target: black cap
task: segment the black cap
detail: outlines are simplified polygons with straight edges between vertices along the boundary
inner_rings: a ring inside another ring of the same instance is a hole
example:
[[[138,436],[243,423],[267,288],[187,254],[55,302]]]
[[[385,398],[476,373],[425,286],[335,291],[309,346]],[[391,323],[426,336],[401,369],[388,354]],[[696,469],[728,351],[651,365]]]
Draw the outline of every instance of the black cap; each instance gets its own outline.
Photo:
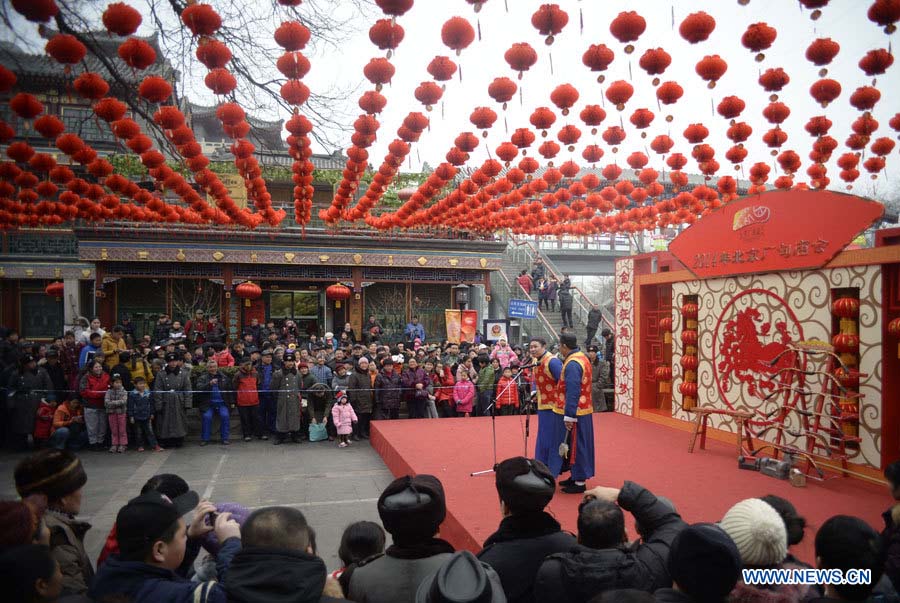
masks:
[[[35,357],[33,355],[29,354],[23,354],[20,358],[20,364],[25,365],[29,364],[31,362],[35,361]]]
[[[423,474],[415,476],[404,476],[393,481],[382,493],[376,505],[385,530],[391,534],[395,542],[407,542],[414,543],[430,539],[438,530],[446,515],[445,496],[441,482],[434,476]]]
[[[742,564],[740,554],[734,542],[726,532],[714,524],[696,524],[684,528],[673,540],[668,559],[668,572],[681,591],[700,603],[704,603],[723,600],[729,594],[740,577]]]
[[[264,356],[271,356],[273,355],[273,351],[272,348],[266,348],[262,351],[261,355]]]
[[[54,347],[52,347],[47,350],[46,355],[47,358],[52,357],[58,357],[59,355],[59,351]]]
[[[178,354],[175,352],[170,352],[166,353],[165,358],[166,362],[175,361],[179,360]]]
[[[415,603],[498,603],[506,600],[502,588],[496,588],[499,584],[499,578],[490,566],[480,561],[470,551],[457,551],[445,562],[432,577],[426,578],[419,586],[415,599]]]
[[[513,513],[543,510],[551,500],[556,489],[556,483],[553,475],[543,462],[519,456],[504,460],[497,467],[495,474],[495,483],[499,496],[507,505]]]
[[[119,511],[116,520],[117,538],[120,550],[124,555],[142,550],[164,534],[169,527],[181,517],[195,508],[200,501],[197,492],[189,491],[173,500],[156,491],[150,491],[131,500]]]
[[[290,349],[289,349],[284,352],[283,359],[285,361],[292,361],[296,360],[296,355],[294,350]]]

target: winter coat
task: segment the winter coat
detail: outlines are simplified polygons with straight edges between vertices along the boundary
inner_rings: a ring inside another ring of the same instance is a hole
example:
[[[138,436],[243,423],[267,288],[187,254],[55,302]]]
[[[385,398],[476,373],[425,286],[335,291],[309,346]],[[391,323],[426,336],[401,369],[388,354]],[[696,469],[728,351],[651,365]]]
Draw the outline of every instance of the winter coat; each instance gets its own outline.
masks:
[[[68,385],[68,381],[62,364],[58,362],[54,364],[47,362],[41,366],[47,373],[53,386],[53,392],[48,392],[45,398],[60,402],[69,398]]]
[[[516,279],[518,284],[522,287],[526,294],[530,294],[533,287],[533,283],[532,279],[529,275],[525,274],[520,276]]]
[[[154,384],[154,401],[157,419],[156,424],[158,431],[158,436],[163,439],[171,439],[184,438],[187,432],[186,419],[186,410],[192,403],[191,385],[188,372],[178,369],[171,372],[167,366],[157,374]]]
[[[455,382],[459,382],[461,380],[461,376],[464,372],[468,374],[469,380],[474,383],[478,377],[478,371],[474,368],[469,368],[464,364],[459,364],[455,376]]]
[[[303,381],[302,377],[297,369],[290,371],[284,369],[275,372],[272,379],[272,389],[277,391],[276,396],[277,401],[276,422],[276,431],[283,433],[299,431],[301,426],[301,406],[300,397]]]
[[[145,421],[155,414],[155,409],[153,403],[153,395],[150,391],[145,389],[143,393],[134,390],[128,393],[127,412],[128,418],[132,418],[138,421]]]
[[[352,433],[352,423],[357,422],[358,418],[352,406],[348,403],[334,404],[332,408],[332,415],[335,426],[339,435],[348,435]]]
[[[885,511],[882,515],[884,521],[885,527],[881,534],[881,540],[885,558],[885,564],[884,573],[891,581],[895,589],[900,590],[900,502]]]
[[[437,571],[452,555],[453,548],[447,543],[438,539],[433,539],[429,542],[404,548],[404,552],[400,554],[396,545],[390,547],[385,554],[366,560],[353,570],[350,580],[348,599],[360,603],[414,603],[419,585]]]
[[[405,390],[404,397],[408,402],[413,400],[422,401],[426,401],[428,396],[427,387],[430,383],[430,379],[424,369],[420,368],[408,369],[403,372],[401,376],[402,385]],[[423,386],[421,390],[415,388],[419,383]]]
[[[476,384],[478,393],[491,392],[493,393],[495,384],[495,371],[492,365],[488,364],[479,371]]]
[[[36,413],[36,418],[33,435],[34,439],[40,441],[47,440],[50,436],[52,432],[52,427],[55,410],[51,404],[46,402],[41,402]]]
[[[513,378],[501,377],[496,387],[496,404],[497,408],[510,406],[518,409],[520,402],[518,392],[518,386]]]
[[[453,399],[453,387],[455,383],[450,368],[445,365],[443,374],[433,373],[431,379],[435,398],[437,403],[446,402],[451,402]]]
[[[650,592],[671,586],[671,579],[665,567],[672,541],[686,524],[679,515],[657,499],[655,495],[638,484],[626,481],[620,492],[617,502],[622,509],[631,513],[644,530],[647,536],[644,542],[633,546],[623,544],[614,548],[593,549],[579,544],[568,552],[549,556],[542,564],[536,576],[534,593],[537,601],[570,601],[574,603],[584,603],[600,591],[629,588]]]
[[[48,510],[44,515],[44,521],[50,532],[50,544],[51,554],[59,564],[63,579],[63,588],[62,595],[82,595],[86,593],[94,575],[94,571],[85,550],[84,543],[85,534],[93,527],[85,522],[79,521],[66,515]]]
[[[588,311],[587,320],[587,328],[596,330],[598,328],[602,318],[602,314],[600,308],[592,308]]]
[[[227,592],[229,602],[252,603],[328,603],[339,600],[322,594],[326,579],[326,568],[323,561],[319,558],[300,551],[255,547],[240,551],[232,561],[224,587]]]
[[[592,369],[592,401],[594,408],[605,408],[606,404],[605,394],[603,390],[609,388],[609,363],[602,359],[598,356],[595,362],[591,363]]]
[[[124,337],[120,337],[117,342],[110,333],[104,335],[101,341],[101,348],[103,356],[103,362],[105,367],[110,368],[119,363],[119,353],[127,350],[127,346]]]
[[[317,382],[322,383],[329,387],[332,385],[333,373],[332,369],[326,365],[319,366],[318,364],[310,365],[310,373],[315,377]]]
[[[78,369],[80,370],[86,367],[88,363],[88,357],[92,351],[95,353],[94,359],[98,359],[97,358],[96,354],[100,352],[100,349],[88,344],[81,348],[79,355],[78,365]]]
[[[557,294],[559,301],[560,309],[572,309],[573,305],[573,294],[571,289],[571,285],[567,279],[559,286]]]
[[[110,385],[110,375],[104,372],[99,375],[94,375],[91,371],[84,374],[81,380],[79,389],[86,408],[100,409],[101,410],[105,408],[105,395]]]
[[[147,384],[148,388],[153,385],[154,377],[149,362],[143,357],[140,358],[132,357],[131,361],[125,365],[129,372],[132,384],[136,378],[141,377],[144,379]]]
[[[349,384],[351,376],[351,372],[345,372],[343,376],[338,375],[335,371],[332,381],[332,387],[335,392],[339,391],[345,391],[349,390]]]
[[[14,368],[6,384],[8,391],[6,401],[8,415],[4,417],[13,433],[20,435],[33,435],[36,414],[41,398],[53,397],[53,387],[49,376],[43,368],[38,368],[34,371],[21,371]]]
[[[533,590],[534,579],[543,560],[550,554],[567,552],[577,544],[576,538],[572,534],[562,531],[559,523],[545,511],[510,515],[502,519],[497,531],[485,541],[483,550],[478,554],[480,560],[489,564],[499,574],[508,603],[531,603],[536,601]]]
[[[208,343],[215,344],[219,343],[224,344],[226,337],[226,331],[223,325],[217,322],[215,325],[207,324],[205,329],[206,333],[205,341]]]
[[[165,340],[169,339],[172,323],[168,321],[162,324],[158,323],[154,326],[153,339],[154,343],[158,344]]]
[[[490,359],[498,359],[500,362],[501,368],[507,368],[513,362],[518,362],[518,357],[511,347],[508,344],[505,348],[501,348],[498,346],[494,348],[490,355]]]
[[[110,377],[112,382],[112,376],[118,374],[121,378],[123,387],[126,392],[133,390],[133,384],[130,372],[126,364],[118,363],[109,370]]]
[[[201,413],[205,412],[210,406],[216,406],[221,405],[230,406],[233,400],[231,381],[229,377],[221,371],[211,374],[205,370],[197,379],[195,387],[194,401],[196,406]],[[213,381],[217,381],[216,385],[213,385]]]
[[[235,394],[237,406],[241,407],[252,406],[258,406],[259,402],[259,396],[257,390],[257,375],[255,370],[251,370],[248,374],[239,370],[235,375],[232,382],[233,388],[236,392]]]
[[[540,300],[544,300],[548,299],[549,289],[549,282],[544,279],[539,277],[540,278],[534,278],[535,285],[538,290],[538,296]]]
[[[559,287],[558,283],[550,280],[547,284],[547,288],[546,297],[549,300],[556,300]]]
[[[401,405],[402,395],[402,377],[392,370],[383,370],[378,376],[376,380],[376,394],[379,407],[383,410],[388,410],[399,409]]]
[[[475,395],[475,385],[470,381],[466,380],[456,381],[453,391],[454,399],[457,412],[472,412]]]
[[[51,433],[62,427],[69,427],[77,417],[83,417],[83,407],[79,407],[77,411],[73,411],[69,406],[69,402],[64,402],[57,407],[54,413]]]
[[[797,603],[803,600],[809,587],[804,585],[793,585],[789,584],[775,585],[770,588],[746,585],[743,581],[739,580],[727,599],[728,603]]]
[[[415,324],[411,322],[406,325],[404,331],[404,335],[407,341],[413,342],[418,338],[422,343],[426,339],[424,327],[421,323]]]
[[[372,413],[375,405],[375,392],[368,371],[361,371],[357,366],[351,374],[348,383],[348,395],[350,402],[358,413]]]
[[[199,593],[207,592],[207,603],[228,603],[223,583],[228,579],[229,567],[241,547],[240,538],[230,538],[223,543],[216,557],[216,566],[219,583],[213,582],[196,583],[181,577],[174,571],[153,566],[141,562],[125,561],[114,555],[105,561],[98,572],[89,594],[93,600],[101,602],[107,600],[122,600],[131,603],[194,603],[199,600]]]
[[[107,390],[104,399],[104,407],[108,415],[109,414],[125,414],[127,409],[128,393],[124,388],[117,389],[112,387]]]

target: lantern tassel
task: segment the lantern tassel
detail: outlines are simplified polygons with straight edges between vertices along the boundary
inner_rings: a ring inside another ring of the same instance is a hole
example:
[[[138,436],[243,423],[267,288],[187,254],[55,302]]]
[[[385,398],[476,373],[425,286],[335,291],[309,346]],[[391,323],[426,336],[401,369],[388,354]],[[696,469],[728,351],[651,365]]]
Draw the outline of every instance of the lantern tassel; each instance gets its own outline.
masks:
[[[445,105],[444,101],[441,101],[441,113],[442,121],[445,117]]]
[[[549,52],[548,54],[549,58],[551,74],[554,74],[554,68],[553,63],[552,52]]]
[[[508,5],[508,0],[504,0],[505,10],[508,14],[509,10]]]
[[[504,112],[504,118],[503,116],[504,122],[505,133],[508,133],[508,129],[507,118],[506,114]]]
[[[580,31],[581,35],[583,35],[584,29],[584,25],[583,10],[580,6],[579,11]]]
[[[477,23],[478,40],[481,41],[482,39],[482,35],[480,22],[480,18],[478,18]]]

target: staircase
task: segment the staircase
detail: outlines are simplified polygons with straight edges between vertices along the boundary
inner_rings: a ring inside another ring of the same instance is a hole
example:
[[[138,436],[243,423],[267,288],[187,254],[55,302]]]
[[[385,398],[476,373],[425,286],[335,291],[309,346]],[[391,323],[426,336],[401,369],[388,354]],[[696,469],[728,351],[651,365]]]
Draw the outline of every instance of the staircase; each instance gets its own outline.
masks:
[[[530,273],[534,260],[538,255],[537,250],[527,241],[521,242],[510,236],[508,245],[503,257],[501,270],[492,274],[492,290],[499,309],[505,313],[510,298],[537,300],[537,292],[533,291],[531,296],[527,294],[515,280],[523,269]],[[522,333],[524,337],[542,336],[549,342],[556,342],[562,327],[562,319],[557,299],[556,311],[538,309],[538,318],[530,320],[522,320]],[[573,309],[572,315],[574,330],[579,342],[583,342],[586,334],[587,315],[592,302],[578,287],[572,287]],[[613,322],[605,308],[612,305],[612,300],[597,300],[600,304],[603,316],[599,332],[605,325],[613,329]],[[554,264],[546,256],[542,256],[548,275],[555,275],[561,283],[562,275]]]

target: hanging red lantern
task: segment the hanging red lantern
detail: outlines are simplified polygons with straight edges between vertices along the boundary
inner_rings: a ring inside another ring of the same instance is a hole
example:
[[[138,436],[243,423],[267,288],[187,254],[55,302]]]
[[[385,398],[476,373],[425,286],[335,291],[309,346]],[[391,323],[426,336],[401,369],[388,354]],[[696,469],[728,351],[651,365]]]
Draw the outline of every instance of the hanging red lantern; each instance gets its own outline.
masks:
[[[44,137],[53,140],[65,131],[65,125],[58,117],[51,115],[45,115],[34,121],[33,128]]]
[[[859,62],[858,65],[868,76],[874,76],[882,74],[893,64],[894,59],[892,53],[885,49],[878,49],[867,52]]]
[[[47,296],[56,298],[57,302],[61,301],[64,294],[64,283],[60,281],[56,281],[49,284],[45,289],[45,293]]]
[[[708,82],[708,88],[714,88],[717,82],[724,74],[727,70],[727,63],[718,55],[707,55],[696,64],[695,71],[702,79]]]
[[[568,145],[573,145],[577,143],[581,136],[581,131],[575,125],[565,125],[559,132],[557,136],[561,143]],[[571,148],[568,150],[572,151],[575,149]]]
[[[551,140],[547,140],[542,143],[538,148],[538,152],[546,159],[552,159],[558,154],[560,150],[560,146],[555,142]],[[546,174],[544,177],[546,181]]]
[[[224,95],[229,94],[235,90],[237,86],[236,78],[226,69],[222,68],[217,68],[212,70],[205,76],[204,81],[205,85],[216,95]]]
[[[243,282],[235,287],[235,293],[237,297],[245,300],[244,304],[247,308],[251,306],[251,300],[259,299],[262,295],[262,290],[260,286],[250,281]]]
[[[358,102],[359,106],[365,113],[372,114],[380,114],[386,106],[387,100],[383,95],[375,91],[368,91],[362,94]]]
[[[806,130],[810,135],[818,137],[827,134],[833,124],[826,116],[815,116],[810,118],[805,127]]]
[[[697,319],[699,309],[697,304],[692,302],[683,304],[681,310],[682,316],[687,319],[691,319],[693,320]]]
[[[510,141],[519,148],[522,149],[529,147],[533,144],[536,138],[534,133],[528,128],[519,128],[514,131],[511,137]]]
[[[606,117],[606,111],[598,105],[586,105],[580,113],[579,117],[586,125],[592,127],[592,134],[596,134],[596,126],[600,125]]]
[[[722,99],[717,107],[717,112],[726,119],[733,119],[739,116],[743,111],[746,105],[742,99],[736,96],[727,96]]]
[[[540,35],[545,36],[545,44],[550,45],[554,42],[555,36],[560,33],[567,24],[569,19],[568,14],[556,4],[542,4],[533,14],[531,18],[531,23],[538,31]]]
[[[553,103],[561,110],[563,115],[568,115],[570,108],[579,100],[579,94],[577,89],[570,84],[563,84],[556,87],[551,93],[550,98]]]
[[[790,79],[787,73],[781,68],[769,68],[759,78],[758,82],[767,92],[779,92],[789,83]],[[777,95],[773,94],[769,96],[771,101],[777,100]]]
[[[78,94],[83,98],[90,100],[98,100],[104,97],[109,91],[109,85],[99,74],[90,72],[83,72],[73,81],[73,86]]]
[[[381,50],[389,50],[396,49],[402,41],[405,35],[404,29],[397,23],[389,19],[378,19],[369,30],[369,40]]]
[[[518,79],[522,79],[523,73],[531,68],[536,63],[538,58],[537,54],[529,44],[525,43],[515,43],[504,53],[504,58],[513,70],[519,72]]]
[[[142,22],[141,13],[134,8],[122,2],[110,3],[102,16],[102,21],[106,29],[111,33],[121,36],[128,36],[134,34]]]
[[[679,392],[686,398],[685,402],[685,406],[693,407],[691,403],[689,403],[687,399],[696,399],[698,392],[698,384],[692,381],[690,382],[682,382],[679,386]]]
[[[589,68],[594,72],[605,71],[614,59],[614,52],[603,44],[594,44],[589,47],[582,57],[583,64]],[[604,82],[604,75],[599,75],[598,82]]]
[[[17,93],[9,102],[9,106],[14,113],[23,119],[28,120],[32,119],[44,111],[44,105],[32,95],[27,93]]]
[[[45,50],[48,55],[58,62],[65,65],[70,65],[75,64],[83,60],[87,52],[87,48],[75,36],[68,34],[56,34],[46,43]]]
[[[12,7],[29,21],[39,23],[43,23],[54,17],[58,14],[59,10],[54,0],[11,0]]]
[[[310,90],[304,83],[298,80],[288,80],[281,86],[280,93],[283,99],[290,105],[297,106],[304,104],[308,99],[310,95]]]
[[[382,12],[388,16],[397,17],[401,16],[410,10],[414,4],[414,0],[375,0],[376,4],[381,8]]]
[[[458,57],[462,50],[468,47],[474,40],[475,36],[475,32],[469,21],[462,17],[456,16],[449,19],[444,23],[441,29],[441,37],[444,44],[449,48],[455,51]]]
[[[797,172],[802,164],[799,156],[796,152],[789,150],[781,153],[777,156],[777,160],[782,170],[787,173],[790,174]]]
[[[703,124],[697,123],[699,124],[691,124],[684,130],[683,134],[689,143],[694,144],[700,144],[709,134],[709,130]]]
[[[635,49],[630,43],[636,41],[646,29],[646,20],[635,11],[629,11],[627,12],[620,12],[610,23],[609,29],[612,35],[622,43],[626,43],[625,52],[629,54]]]
[[[871,21],[883,27],[885,33],[890,34],[896,31],[896,23],[900,18],[900,3],[896,0],[875,0],[868,10],[867,15]]]
[[[152,103],[161,103],[167,100],[172,94],[173,90],[171,84],[165,79],[159,76],[147,76],[142,81],[138,88],[138,94],[143,98]]]
[[[306,26],[296,21],[285,21],[274,31],[274,38],[277,44],[288,51],[292,51],[303,50],[311,38],[311,32]]]
[[[667,81],[660,85],[656,90],[656,95],[658,99],[662,104],[667,105],[673,104],[679,100],[683,95],[683,88],[677,82],[671,81]],[[671,121],[670,116],[667,116],[667,121]]]
[[[454,143],[457,148],[465,153],[470,153],[476,149],[479,144],[479,138],[470,132],[463,132],[455,138]]]
[[[619,111],[623,111],[625,104],[633,94],[634,90],[633,86],[624,80],[619,80],[609,85],[605,93],[606,98],[617,107]]]
[[[311,67],[310,61],[299,51],[287,51],[276,61],[276,67],[287,79],[302,79],[309,71]]]
[[[663,74],[671,63],[672,59],[670,55],[662,48],[648,49],[641,57],[639,61],[640,67],[646,71],[650,76]],[[659,85],[659,78],[653,78],[653,85]]]
[[[200,36],[212,36],[222,26],[222,20],[218,13],[209,4],[189,4],[182,12],[181,19],[184,24],[192,33],[195,37]]]
[[[107,122],[112,122],[122,119],[127,109],[126,105],[120,101],[110,97],[102,99],[93,105],[93,111],[99,118]]]
[[[654,374],[657,381],[670,381],[672,378],[672,370],[671,366],[660,366],[655,369]]]
[[[145,69],[156,62],[156,52],[146,41],[135,38],[129,38],[120,44],[117,51],[119,57],[129,66],[135,69],[140,70]]]
[[[580,166],[575,162],[570,160],[563,163],[559,169],[560,173],[567,178],[575,178],[580,171]],[[570,193],[575,194],[579,187],[581,186],[580,183],[574,183],[570,188]]]
[[[861,111],[868,111],[872,110],[881,97],[881,93],[878,89],[871,86],[864,86],[856,89],[849,99],[850,104],[855,108]]]
[[[762,51],[770,48],[777,36],[777,30],[764,22],[761,22],[749,25],[741,39],[742,44],[753,52],[757,53],[756,58],[757,61],[762,61],[764,58]]]
[[[841,86],[839,82],[833,79],[820,79],[810,87],[810,94],[816,101],[820,103],[822,107],[827,107],[828,104],[836,99],[841,94]]]
[[[669,152],[674,145],[672,138],[667,135],[658,135],[651,141],[650,148],[658,154],[663,155]]]
[[[696,355],[683,355],[680,360],[680,364],[685,371],[696,371],[699,365],[699,361]]]
[[[763,109],[763,115],[770,123],[777,124],[783,123],[789,116],[791,112],[788,106],[781,102],[772,102]]]
[[[394,66],[386,58],[372,58],[364,68],[363,72],[366,78],[372,83],[376,85],[376,90],[380,90],[382,85],[390,82],[395,72]]]
[[[544,135],[546,135],[546,131],[555,123],[556,119],[555,113],[547,107],[539,107],[533,111],[529,119],[530,122],[536,129],[544,131]]]
[[[726,136],[735,143],[741,143],[746,141],[752,133],[752,128],[744,122],[739,122],[730,126],[726,132]]]
[[[893,151],[895,144],[892,139],[885,137],[880,137],[874,141],[870,147],[871,152],[876,155],[884,157],[888,155]]]
[[[832,303],[832,313],[837,316],[843,319],[852,319],[858,317],[860,306],[860,300],[855,298],[839,298]]]
[[[445,56],[437,56],[428,64],[427,69],[428,73],[437,81],[449,81],[457,71],[457,64]]]
[[[425,106],[428,111],[440,100],[443,94],[443,88],[431,81],[427,81],[422,83],[414,90],[414,97]]]
[[[55,141],[56,147],[65,154],[73,156],[84,148],[84,142],[79,136],[70,133],[59,135]],[[13,144],[9,146],[12,148]]]
[[[494,79],[488,87],[488,93],[491,98],[497,102],[503,104],[504,110],[507,104],[513,97],[519,88],[511,79],[504,77],[500,77]]]
[[[703,11],[699,11],[688,15],[681,23],[679,27],[679,32],[681,36],[691,44],[695,44],[707,40],[715,28],[716,22],[714,18]]]
[[[476,107],[470,115],[470,122],[478,128],[484,130],[490,129],[497,119],[497,113],[488,107]],[[482,135],[487,136],[486,130]]]
[[[642,152],[637,151],[632,153],[627,157],[626,161],[632,169],[636,170],[640,170],[648,164],[649,158]]]
[[[806,51],[805,57],[815,65],[822,66],[830,64],[840,50],[840,45],[830,38],[818,38],[812,42]],[[828,70],[824,69],[819,72],[823,77]]]
[[[859,336],[854,334],[843,333],[834,336],[832,339],[832,344],[836,352],[843,354],[858,354],[860,341]]]
[[[8,92],[17,82],[17,77],[14,72],[2,65],[0,65],[0,93]]]
[[[589,145],[584,148],[582,152],[582,156],[587,162],[592,163],[596,163],[603,157],[604,153],[603,149],[596,145]]]
[[[497,147],[495,151],[498,157],[503,161],[509,163],[518,155],[519,149],[513,142],[504,142]]]

